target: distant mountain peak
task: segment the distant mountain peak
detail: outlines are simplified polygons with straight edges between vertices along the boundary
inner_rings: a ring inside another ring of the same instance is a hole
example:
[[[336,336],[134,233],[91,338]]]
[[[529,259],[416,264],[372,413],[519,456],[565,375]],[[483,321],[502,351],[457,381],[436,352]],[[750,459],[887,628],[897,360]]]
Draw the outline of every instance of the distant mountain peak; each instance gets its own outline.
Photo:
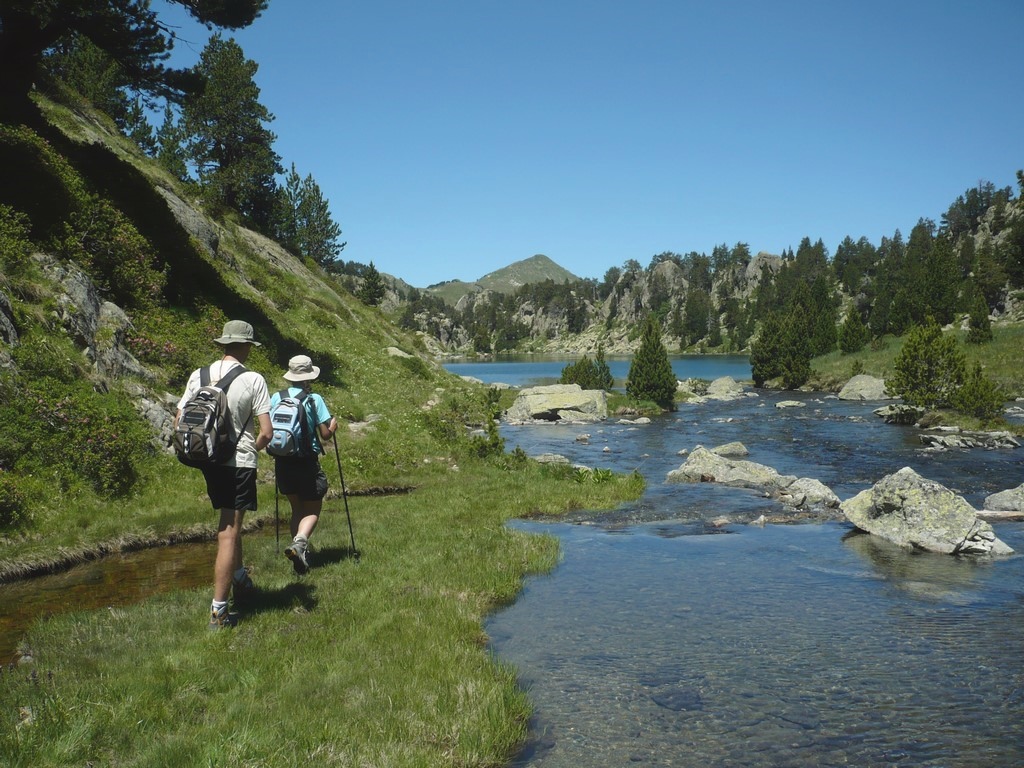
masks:
[[[499,293],[510,294],[524,285],[551,280],[557,283],[568,281],[575,281],[580,279],[544,254],[538,254],[489,273],[471,283],[453,280],[431,286],[425,289],[440,296],[453,307],[463,295],[483,290],[488,290]]]

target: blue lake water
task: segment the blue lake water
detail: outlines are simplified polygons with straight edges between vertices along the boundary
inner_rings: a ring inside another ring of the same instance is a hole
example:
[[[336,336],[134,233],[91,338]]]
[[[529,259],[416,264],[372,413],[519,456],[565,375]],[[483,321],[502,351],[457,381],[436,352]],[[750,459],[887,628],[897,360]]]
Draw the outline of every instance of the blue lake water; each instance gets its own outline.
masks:
[[[625,766],[1024,766],[1024,556],[976,560],[900,550],[837,521],[750,525],[757,517],[778,515],[782,508],[752,491],[701,484],[667,484],[664,476],[684,461],[678,451],[740,440],[751,450],[748,459],[772,466],[783,473],[818,478],[845,499],[906,465],[960,493],[977,507],[988,494],[1024,483],[1024,450],[925,452],[915,428],[887,425],[871,412],[879,403],[849,403],[815,394],[763,393],[741,401],[686,406],[646,424],[503,426],[507,446],[532,454],[557,453],[583,465],[644,473],[649,488],[640,501],[608,512],[581,511],[559,521],[516,523],[519,528],[558,536],[564,557],[553,573],[530,578],[518,600],[486,622],[492,650],[515,667],[535,707],[528,744],[514,765],[550,768]],[[994,523],[997,537],[1024,553],[1024,523]],[[490,382],[513,378],[513,370],[478,370],[469,374]],[[804,408],[775,409],[780,398],[800,400]]]
[[[539,356],[508,356],[494,361],[446,363],[444,367],[454,373],[479,379],[487,383],[502,383],[520,387],[557,383],[564,367],[574,361],[563,357]],[[751,370],[748,357],[739,355],[670,355],[670,362],[678,379],[699,378],[711,380],[724,376],[731,376],[737,380],[751,380]],[[606,361],[617,386],[622,387],[628,374],[631,358],[617,357],[608,357]]]

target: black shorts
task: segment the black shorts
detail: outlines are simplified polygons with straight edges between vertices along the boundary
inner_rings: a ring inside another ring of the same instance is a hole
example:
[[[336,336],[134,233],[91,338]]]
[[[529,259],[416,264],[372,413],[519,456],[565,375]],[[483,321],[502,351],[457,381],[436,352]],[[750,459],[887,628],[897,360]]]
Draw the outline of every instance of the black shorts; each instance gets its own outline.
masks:
[[[328,481],[317,456],[307,458],[291,459],[275,459],[275,472],[279,492],[285,495],[297,495],[300,500],[318,500],[324,497],[328,488]]]
[[[202,468],[206,483],[208,496],[214,509],[227,509],[251,511],[257,509],[256,469],[219,465],[215,465]]]

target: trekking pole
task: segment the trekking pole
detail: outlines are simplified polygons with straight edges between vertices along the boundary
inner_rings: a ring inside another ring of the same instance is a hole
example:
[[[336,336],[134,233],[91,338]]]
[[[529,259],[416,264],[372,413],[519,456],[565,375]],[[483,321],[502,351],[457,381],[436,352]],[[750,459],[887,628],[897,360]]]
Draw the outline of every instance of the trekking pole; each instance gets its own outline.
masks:
[[[347,499],[347,491],[342,470],[340,459],[340,452],[338,448],[336,434],[332,434],[335,450],[339,473],[339,476],[350,535],[351,549],[357,564],[360,558],[360,553],[355,544],[353,529]]]
[[[277,554],[280,554],[280,537],[279,530],[280,532],[279,517],[279,486],[276,474],[276,468],[275,471],[275,524],[276,546],[276,550]]]

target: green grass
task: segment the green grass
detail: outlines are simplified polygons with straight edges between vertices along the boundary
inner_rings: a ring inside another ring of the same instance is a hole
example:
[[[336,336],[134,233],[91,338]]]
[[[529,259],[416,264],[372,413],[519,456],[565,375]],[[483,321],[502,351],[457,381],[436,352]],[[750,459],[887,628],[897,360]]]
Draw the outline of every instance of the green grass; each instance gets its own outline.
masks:
[[[966,331],[952,331],[961,340],[961,348],[965,353],[969,369],[973,367],[975,361],[980,362],[986,375],[1002,387],[1010,399],[1024,396],[1024,324],[1001,324],[993,324],[993,340],[987,344],[977,345],[965,343]],[[837,351],[812,359],[812,387],[829,391],[838,391],[851,376],[855,365],[861,366],[863,373],[883,378],[891,376],[894,371],[894,361],[901,350],[904,338],[885,336],[878,348],[866,347],[858,353],[845,355]]]
[[[238,627],[212,634],[206,628],[209,589],[173,592],[122,608],[57,616],[34,627],[22,647],[33,662],[4,672],[0,689],[0,762],[8,766],[143,765],[287,766],[297,765],[482,766],[503,764],[524,737],[530,706],[512,671],[490,656],[481,624],[487,612],[515,598],[525,574],[546,571],[558,561],[557,539],[514,531],[505,525],[509,517],[604,505],[640,495],[642,480],[620,476],[601,483],[576,483],[570,474],[528,463],[514,472],[479,461],[426,483],[410,494],[349,499],[360,561],[347,556],[348,528],[341,506],[332,502],[315,536],[323,565],[299,580],[267,536],[246,539],[246,555],[259,591]],[[211,518],[211,511],[192,505],[194,516]]]

